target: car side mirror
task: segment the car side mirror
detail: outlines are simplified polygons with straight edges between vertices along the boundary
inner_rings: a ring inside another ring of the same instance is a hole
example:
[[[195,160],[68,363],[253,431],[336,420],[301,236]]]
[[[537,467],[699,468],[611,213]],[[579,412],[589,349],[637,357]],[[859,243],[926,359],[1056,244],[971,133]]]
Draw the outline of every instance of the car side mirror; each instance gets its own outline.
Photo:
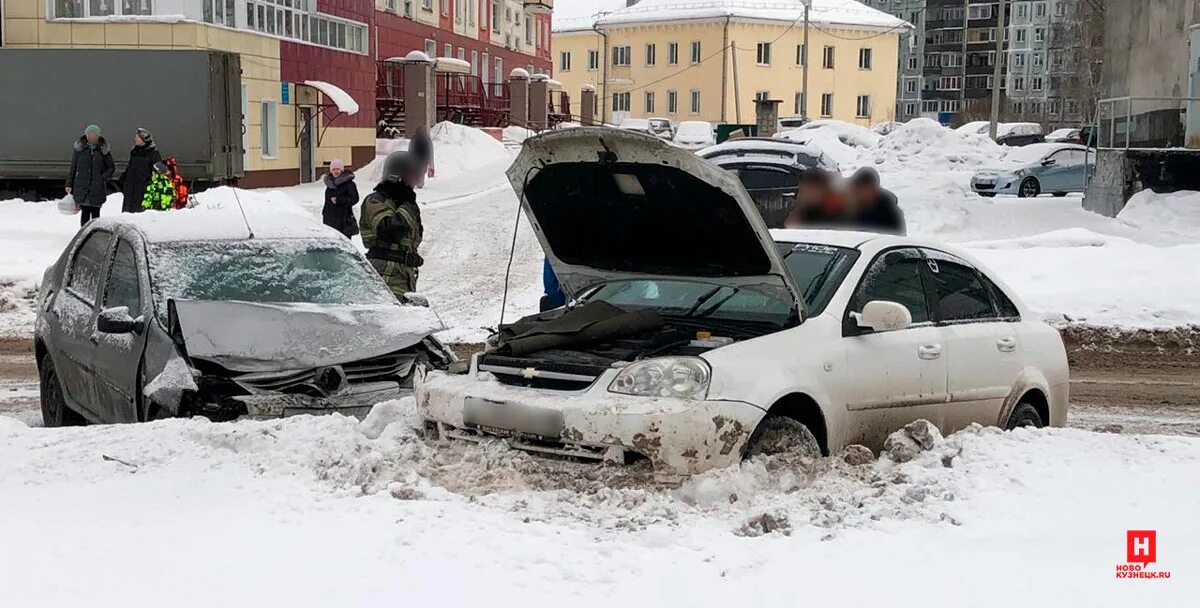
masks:
[[[887,301],[871,301],[865,305],[861,313],[851,313],[859,328],[869,329],[876,332],[894,331],[906,329],[912,325],[912,317],[910,311],[904,306],[898,303]]]
[[[111,334],[126,334],[140,332],[142,328],[142,317],[136,319],[131,316],[126,306],[103,309],[99,314],[97,322],[97,328],[99,332]]]

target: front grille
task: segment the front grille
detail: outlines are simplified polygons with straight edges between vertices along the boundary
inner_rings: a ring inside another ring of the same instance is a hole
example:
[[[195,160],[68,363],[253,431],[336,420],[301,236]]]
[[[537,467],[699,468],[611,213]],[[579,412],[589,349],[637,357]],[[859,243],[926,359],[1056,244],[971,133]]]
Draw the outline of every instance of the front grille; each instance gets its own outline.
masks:
[[[406,377],[409,373],[415,360],[415,355],[409,354],[392,354],[348,363],[342,365],[348,382],[352,384],[393,379],[399,377]]]
[[[492,373],[501,384],[548,390],[573,391],[586,389],[593,384],[606,367],[584,364],[553,362],[492,355],[482,356],[479,362],[480,371]]]
[[[995,184],[991,183],[975,183],[975,187],[980,190],[990,190],[996,188]]]
[[[234,380],[239,383],[260,390],[278,392],[287,392],[291,389],[304,385],[314,383],[316,373],[314,369],[296,371],[251,373],[235,377]]]

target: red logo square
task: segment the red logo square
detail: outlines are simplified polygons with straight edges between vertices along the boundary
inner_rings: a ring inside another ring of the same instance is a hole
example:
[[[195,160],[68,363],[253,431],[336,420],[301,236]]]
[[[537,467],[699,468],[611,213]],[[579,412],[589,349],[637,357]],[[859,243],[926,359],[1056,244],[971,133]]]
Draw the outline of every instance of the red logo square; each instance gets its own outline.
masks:
[[[1156,530],[1127,530],[1127,557],[1126,561],[1129,563],[1140,563],[1144,567],[1150,563],[1156,562]]]

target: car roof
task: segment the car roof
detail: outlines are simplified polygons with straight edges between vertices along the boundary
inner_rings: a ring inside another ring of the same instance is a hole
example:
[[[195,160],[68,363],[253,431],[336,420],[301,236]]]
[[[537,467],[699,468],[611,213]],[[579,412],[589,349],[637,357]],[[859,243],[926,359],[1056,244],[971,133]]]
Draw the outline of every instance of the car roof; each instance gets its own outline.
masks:
[[[253,230],[255,239],[318,239],[332,241],[340,239],[339,233],[316,221],[313,217],[293,209],[278,209],[269,213],[261,209],[261,204],[246,207],[245,220],[237,208],[200,208],[165,211],[150,211],[132,214],[126,213],[98,218],[90,225],[95,229],[107,229],[119,233],[134,232],[150,243],[193,241],[217,241],[246,240],[249,236],[247,222]]]
[[[975,262],[973,257],[954,246],[938,241],[916,237],[904,236],[862,231],[843,230],[797,229],[773,229],[769,232],[776,243],[800,243],[857,249],[869,254],[895,247],[919,247],[942,251]]]

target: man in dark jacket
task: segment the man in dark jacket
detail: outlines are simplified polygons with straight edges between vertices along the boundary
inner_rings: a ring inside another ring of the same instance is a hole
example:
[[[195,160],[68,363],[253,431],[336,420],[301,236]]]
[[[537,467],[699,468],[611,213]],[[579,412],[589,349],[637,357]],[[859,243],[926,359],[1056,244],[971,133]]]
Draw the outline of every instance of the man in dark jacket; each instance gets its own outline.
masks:
[[[423,265],[423,260],[417,252],[424,236],[420,210],[416,203],[415,185],[419,183],[424,165],[407,151],[397,151],[390,154],[385,160],[382,180],[364,200],[360,221],[363,244],[368,250],[365,256],[399,300],[405,301],[405,294],[416,290],[419,267]]]
[[[330,169],[323,179],[325,187],[322,214],[322,218],[325,225],[329,226],[349,237],[359,233],[358,225],[353,212],[353,207],[359,203],[359,193],[355,184],[353,172],[346,170],[343,161],[335,159],[330,162]]]
[[[155,171],[155,165],[162,162],[162,157],[157,149],[150,132],[143,128],[138,128],[135,133],[134,146],[131,150],[129,160],[125,170],[119,180],[122,188],[123,198],[122,211],[126,213],[137,213],[144,210],[143,201],[147,187]]]
[[[106,187],[108,182],[114,175],[115,167],[110,148],[103,137],[99,126],[93,124],[87,126],[83,134],[75,143],[68,177],[65,187],[66,193],[72,197],[81,210],[81,225],[85,225],[92,219],[99,217],[101,207],[104,203],[107,193]]]
[[[425,177],[433,177],[434,156],[433,145],[427,129],[423,126],[418,126],[414,135],[409,145],[409,152],[422,166],[421,170],[422,176],[421,181],[414,186],[418,188],[423,187]]]
[[[850,179],[851,196],[855,202],[856,222],[858,228],[866,231],[900,235],[906,235],[906,228],[904,216],[893,193],[881,187],[878,173],[870,167],[863,167],[856,171]]]

